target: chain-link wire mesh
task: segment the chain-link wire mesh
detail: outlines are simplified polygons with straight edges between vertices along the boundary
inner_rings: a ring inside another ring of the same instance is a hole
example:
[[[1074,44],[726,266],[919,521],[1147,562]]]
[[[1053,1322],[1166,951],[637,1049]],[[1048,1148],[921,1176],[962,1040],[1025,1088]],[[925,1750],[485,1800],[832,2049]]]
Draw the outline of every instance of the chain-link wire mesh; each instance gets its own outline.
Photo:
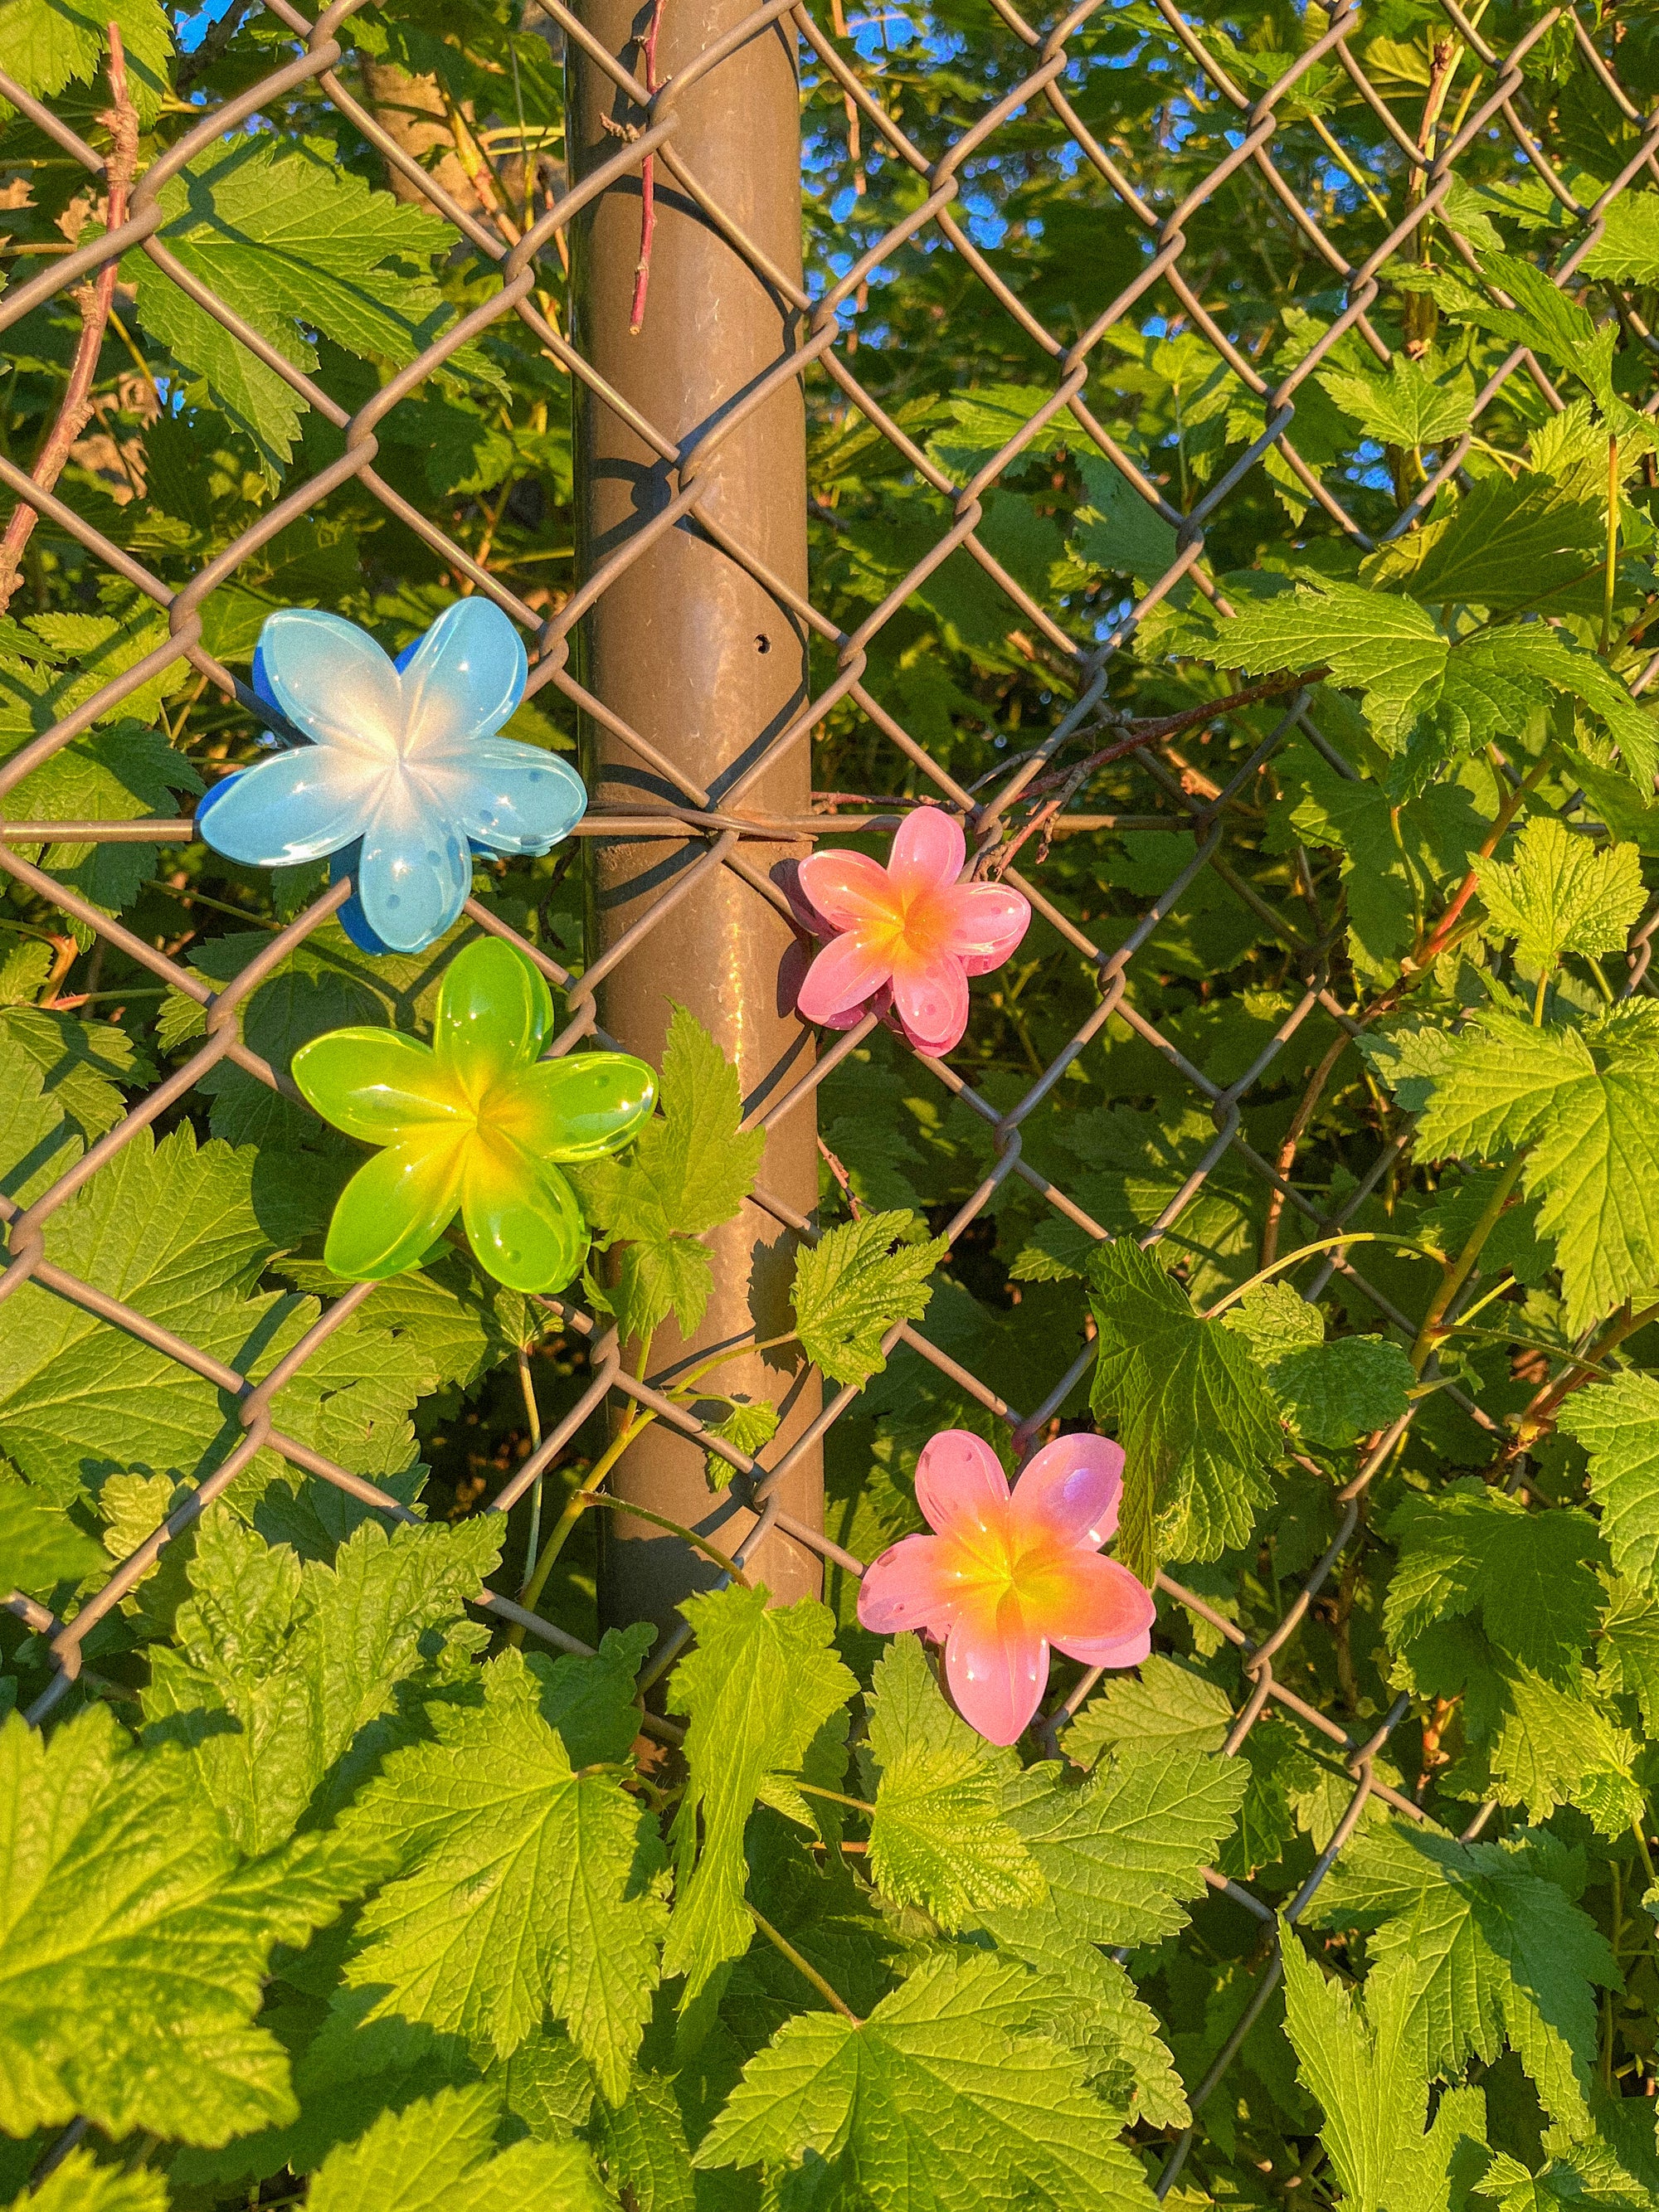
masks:
[[[137,252],[343,435],[338,459],[291,487],[179,591],[0,458],[0,482],[167,615],[167,637],[47,730],[0,772],[0,801],[116,705],[182,659],[262,726],[273,714],[204,644],[203,606],[246,562],[348,481],[384,505],[465,586],[488,593],[523,627],[533,695],[544,688],[597,717],[683,799],[672,809],[594,805],[577,836],[696,841],[701,856],[620,939],[574,975],[473,900],[477,927],[514,943],[564,996],[568,1016],[550,1053],[609,1041],[596,1012],[606,974],[641,945],[669,951],[676,908],[706,871],[729,870],[757,900],[789,911],[768,869],[769,847],[891,828],[897,808],[826,794],[806,817],[772,818],[745,810],[744,794],[780,757],[806,746],[836,711],[866,720],[917,793],[957,812],[969,830],[974,871],[1018,884],[1049,933],[1048,958],[1085,964],[1097,999],[1087,1018],[1011,1106],[997,1106],[946,1061],[920,1060],[918,1073],[985,1125],[994,1159],[945,1229],[953,1245],[983,1216],[1011,1178],[1091,1238],[1106,1225],[1026,1157],[1026,1141],[1069,1071],[1113,1022],[1126,1026],[1188,1086],[1214,1136],[1140,1240],[1156,1245],[1224,1165],[1258,1179],[1283,1215],[1286,1245],[1332,1239],[1305,1295],[1340,1289],[1410,1339],[1416,1327],[1334,1239],[1385,1180],[1401,1142],[1382,1150],[1340,1202],[1297,1180],[1293,1140],[1276,1159],[1248,1140],[1243,1107],[1316,1009],[1346,1037],[1357,1022],[1328,974],[1343,924],[1320,909],[1305,854],[1288,898],[1258,882],[1260,806],[1265,770],[1293,731],[1352,775],[1297,690],[1253,739],[1244,719],[1272,686],[1231,708],[1133,720],[1109,700],[1114,663],[1147,616],[1193,586],[1224,613],[1206,534],[1256,472],[1271,468],[1346,537],[1367,550],[1409,529],[1468,459],[1486,413],[1518,379],[1560,407],[1544,364],[1517,344],[1479,390],[1470,426],[1439,457],[1381,532],[1356,520],[1353,471],[1316,466],[1297,448],[1297,398],[1350,332],[1381,365],[1392,356],[1371,318],[1386,264],[1413,252],[1472,149],[1512,152],[1514,174],[1541,180],[1571,248],[1549,272],[1567,287],[1628,186],[1659,178],[1659,133],[1617,77],[1606,40],[1571,11],[1541,11],[1506,52],[1455,0],[1439,0],[1465,72],[1435,127],[1412,137],[1365,73],[1359,10],[1342,4],[1278,80],[1253,91],[1237,52],[1212,53],[1171,0],[1145,11],[1139,65],[1164,72],[1171,103],[1144,146],[1101,140],[1079,112],[1085,72],[1067,43],[1103,12],[1103,0],[1080,0],[1048,28],[987,0],[1025,73],[933,143],[917,143],[882,98],[882,58],[831,32],[797,0],[767,0],[690,68],[651,90],[562,0],[537,0],[568,43],[611,80],[635,118],[605,165],[555,199],[513,244],[461,202],[355,96],[338,34],[361,0],[339,0],[313,23],[289,0],[264,1],[292,35],[291,56],[200,121],[137,180],[124,220],[15,285],[0,305],[0,329]],[[537,270],[583,207],[650,158],[798,315],[801,341],[765,378],[733,395],[720,436],[792,377],[889,444],[950,514],[935,542],[851,631],[785,590],[747,551],[727,515],[699,505],[711,444],[683,462],[659,426],[633,422],[661,456],[672,494],[550,615],[519,597],[376,470],[378,428],[448,360],[484,330],[515,325],[601,403],[632,414],[548,315]],[[179,260],[161,237],[162,186],[203,149],[288,94],[313,85],[383,156],[389,170],[448,224],[495,283],[486,298],[353,412]],[[52,1218],[210,1073],[228,1065],[292,1100],[288,1071],[254,1050],[241,1033],[251,998],[351,890],[337,882],[221,989],[69,888],[42,864],[39,848],[187,842],[190,819],[0,823],[0,865],[18,884],[202,1009],[200,1047],[29,1205],[5,1203],[7,1255],[0,1301],[27,1285],[72,1304],[163,1354],[235,1401],[242,1438],[67,1623],[15,1593],[14,1611],[49,1643],[58,1670],[30,1717],[41,1722],[76,1680],[88,1637],[151,1570],[161,1550],[271,1450],[301,1473],[407,1520],[410,1510],[382,1487],[287,1434],[272,1407],[283,1389],[377,1292],[354,1286],[257,1382],[46,1256]],[[719,802],[578,682],[572,635],[587,611],[660,534],[690,519],[749,568],[818,644],[811,698],[763,747],[742,730]],[[796,286],[757,255],[675,150],[678,103],[775,25],[798,42],[810,96],[914,179],[908,212],[853,260]],[[875,286],[913,279],[920,256],[947,254],[970,273],[987,317],[1007,317],[1050,363],[1048,398],[971,476],[958,481],[906,431],[861,376],[857,332]],[[1052,673],[1053,724],[971,788],[865,684],[868,647],[958,550],[965,551],[1006,602],[1006,618]],[[1068,439],[1109,460],[1172,530],[1175,558],[1134,600],[1076,635],[999,560],[981,535],[988,495],[1057,422]],[[1066,148],[1089,178],[1102,237],[1136,239],[1139,265],[1070,343],[1043,325],[975,234],[974,166],[1015,118]],[[1297,988],[1248,1067],[1218,1082],[1139,1010],[1131,988],[1160,928],[1206,879],[1224,884],[1280,949]],[[1364,1741],[1327,1716],[1279,1673],[1354,1541],[1364,1494],[1413,1416],[1369,1441],[1337,1494],[1335,1533],[1264,1641],[1167,1574],[1158,1587],[1238,1650],[1248,1692],[1226,1747],[1234,1753],[1275,1705],[1330,1748],[1353,1792],[1326,1847],[1285,1911],[1301,1916],[1359,1821],[1377,1798],[1409,1820],[1424,1817],[1375,1762],[1409,1707],[1402,1694]],[[1091,380],[1108,343],[1124,328],[1200,334],[1255,404],[1260,431],[1184,507],[1105,425],[1091,405]],[[862,1562],[771,1497],[793,1455],[812,1450],[860,1395],[828,1384],[821,1415],[768,1464],[710,1435],[691,1411],[623,1366],[615,1326],[568,1298],[553,1303],[585,1341],[588,1378],[566,1413],[490,1502],[503,1514],[559,1462],[586,1422],[629,1401],[699,1439],[761,1512],[738,1564],[776,1529],[855,1577]],[[1225,194],[1231,219],[1291,227],[1317,255],[1341,304],[1292,368],[1275,382],[1259,369],[1258,335],[1206,296],[1188,237]],[[1076,920],[1044,883],[1061,840],[1103,830],[1179,831],[1182,862],[1116,943]],[[1541,53],[1595,87],[1615,128],[1611,179],[1592,204],[1546,156],[1527,101]],[[885,1343],[907,1346],[1029,1450],[1056,1419],[1094,1358],[1087,1342],[1012,1403],[904,1324]],[[1208,1877],[1263,1926],[1251,2002],[1190,2098],[1196,2112],[1220,2081],[1279,1978],[1272,1910],[1242,1881]],[[1374,168],[1364,173],[1322,122],[1307,88],[1322,73],[1362,101],[1374,122]],[[0,94],[101,189],[106,157],[0,71]],[[833,1042],[798,1083],[750,1115],[769,1132],[823,1085],[875,1027],[873,1016]],[[1089,813],[1090,780],[1109,763],[1130,763],[1146,792],[1139,813]],[[562,1628],[497,1594],[484,1607],[568,1652],[588,1649]],[[810,1242],[814,1223],[769,1192],[749,1201]],[[1158,155],[1179,142],[1194,182],[1173,194],[1159,179]],[[1099,1678],[1090,1674],[1043,1724],[1060,1727]],[[1345,250],[1353,215],[1375,218],[1360,258]],[[1193,2136],[1173,2142],[1161,2187],[1174,2184]],[[1648,953],[1640,933],[1625,989],[1641,985]],[[1629,337],[1655,343],[1628,303],[1620,307]],[[1460,1391],[1464,1411],[1497,1437],[1499,1425]],[[1218,779],[1176,747],[1211,749]],[[672,1665],[687,1632],[662,1648],[653,1676]],[[1454,227],[1445,233],[1472,269],[1475,257]]]

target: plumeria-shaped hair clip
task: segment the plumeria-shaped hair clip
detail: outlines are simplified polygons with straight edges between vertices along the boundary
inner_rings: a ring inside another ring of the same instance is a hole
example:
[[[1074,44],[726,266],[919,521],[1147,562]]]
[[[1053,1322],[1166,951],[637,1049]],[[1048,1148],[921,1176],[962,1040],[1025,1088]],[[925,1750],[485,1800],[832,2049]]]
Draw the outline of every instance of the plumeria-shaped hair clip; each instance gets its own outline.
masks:
[[[497,734],[518,707],[526,685],[527,659],[514,623],[489,599],[474,596],[454,604],[394,662],[368,634],[341,617],[317,610],[283,609],[264,623],[254,662],[254,690],[310,741],[224,780],[201,803],[196,820],[206,842],[231,860],[270,867],[332,858],[334,878],[350,872],[356,884],[340,920],[356,944],[373,952],[422,951],[457,921],[471,886],[471,847],[506,854],[542,854],[568,834],[586,810],[586,792],[574,771],[552,754]]]
[[[440,991],[431,1045],[385,1028],[352,1027],[320,1035],[294,1054],[291,1073],[303,1096],[324,1118],[349,1135],[384,1148],[356,1172],[338,1200],[326,1239],[325,1264],[350,1280],[382,1280],[416,1264],[459,1212],[474,1254],[489,1273],[520,1292],[561,1290],[581,1268],[590,1234],[575,1192],[558,1164],[593,1160],[621,1149],[651,1115],[656,1095],[655,1074],[643,1060],[611,1051],[538,1058],[555,1025],[549,986],[531,963],[502,941],[484,938],[468,945],[448,963]]]
[[[850,848],[820,852],[799,863],[799,881],[819,933],[831,940],[815,957],[798,995],[798,1010],[805,1019],[830,1027],[849,1028],[867,1013],[892,1013],[910,1044],[934,1058],[952,1050],[965,1032],[969,1011],[968,979],[1000,966],[1019,944],[1030,922],[1030,906],[1020,893],[1000,884],[959,882],[967,846],[961,823],[939,808],[923,807],[908,816],[895,836],[887,866]]]
[[[1091,1434],[1063,1435],[1041,1449],[1011,1488],[994,1450],[972,1432],[951,1430],[934,1435],[919,1457],[915,1481],[916,1500],[934,1534],[904,1537],[871,1564],[860,1584],[857,1609],[862,1626],[883,1635],[918,1629],[945,1647],[945,1676],[953,1700],[969,1723],[994,1744],[1012,1745],[1034,1717],[1047,1683],[1051,1647],[1091,1667],[1127,1667],[1147,1657],[1155,1610],[1152,1595],[1128,1569],[1098,1551],[1116,1530],[1124,1454],[1116,1443]]]

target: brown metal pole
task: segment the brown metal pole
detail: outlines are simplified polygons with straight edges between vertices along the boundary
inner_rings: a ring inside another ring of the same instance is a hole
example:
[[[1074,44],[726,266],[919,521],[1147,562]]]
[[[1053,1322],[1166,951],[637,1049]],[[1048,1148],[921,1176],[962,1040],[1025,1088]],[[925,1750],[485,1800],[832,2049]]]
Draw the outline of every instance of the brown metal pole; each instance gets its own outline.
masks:
[[[697,446],[796,343],[796,316],[657,162],[649,288],[641,330],[630,335],[642,225],[639,173],[609,189],[578,222],[573,254],[574,337],[600,380],[680,450],[680,468],[665,463],[605,400],[577,384],[579,557],[586,577],[612,559],[695,472],[707,513],[781,584],[805,593],[805,408],[793,377],[698,457]],[[618,571],[586,617],[576,645],[579,678],[606,709],[720,805],[721,795],[799,711],[806,696],[805,641],[795,618],[688,517]],[[738,1066],[747,1107],[779,1095],[811,1065],[811,1039],[780,1004],[780,970],[793,941],[787,923],[732,872],[713,867],[600,985],[600,1020],[622,1046],[658,1060],[673,999],[694,1012]],[[797,280],[801,269],[799,93],[793,34],[776,22],[761,28],[676,100],[673,144],[696,182],[775,269]],[[753,1205],[711,1237],[715,1289],[693,1346],[667,1322],[650,1348],[653,1375],[671,1374],[689,1350],[786,1334],[795,1239]],[[718,1571],[683,1541],[620,1513],[607,1513],[600,1531],[602,1621],[673,1623],[675,1605]],[[756,1517],[724,1492],[711,1498],[700,1448],[658,1423],[629,1451],[611,1480],[613,1491],[733,1549]],[[707,855],[708,841],[588,843],[589,944],[608,949]],[[574,44],[570,72],[573,166],[579,178],[614,155],[641,114]],[[818,1386],[793,1347],[731,1362],[718,1376],[721,1390],[774,1401],[784,1414],[772,1462],[818,1412]],[[593,715],[582,731],[583,765],[596,801],[640,810],[687,801]],[[746,0],[661,0],[653,82],[664,85],[745,17]],[[808,1103],[770,1134],[760,1173],[763,1184],[801,1215],[817,1203],[817,1127]],[[582,0],[584,26],[643,82],[653,0]],[[780,1602],[818,1592],[822,1572],[817,1554],[774,1529],[747,1563]],[[740,795],[742,811],[776,816],[805,811],[811,774],[805,741]],[[817,1529],[823,1525],[821,1457],[805,1453],[779,1486],[782,1510]],[[763,872],[799,852],[752,843],[744,851]]]

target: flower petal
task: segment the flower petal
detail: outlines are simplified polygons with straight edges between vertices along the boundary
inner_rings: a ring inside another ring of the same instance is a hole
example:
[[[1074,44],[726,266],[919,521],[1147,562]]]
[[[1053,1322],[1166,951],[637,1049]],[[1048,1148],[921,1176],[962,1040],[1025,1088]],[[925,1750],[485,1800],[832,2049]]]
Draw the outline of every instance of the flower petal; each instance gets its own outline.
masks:
[[[577,1163],[603,1158],[626,1145],[653,1112],[656,1096],[655,1074],[647,1063],[630,1055],[614,1052],[589,1052],[536,1064],[517,1074],[489,1103],[490,1121],[540,1160]]]
[[[860,1625],[873,1633],[890,1635],[921,1629],[936,1641],[944,1642],[956,1618],[958,1601],[954,1585],[941,1566],[943,1549],[937,1538],[915,1534],[902,1539],[880,1554],[867,1568],[859,1587],[857,1610]]]
[[[447,931],[458,918],[471,888],[471,856],[455,825],[434,806],[418,779],[401,772],[388,777],[372,820],[366,823],[356,887],[368,927],[392,951],[410,952],[422,950]]]
[[[227,857],[251,866],[274,866],[313,861],[336,851],[358,836],[376,787],[377,773],[373,765],[330,748],[307,745],[281,752],[214,786],[198,806],[196,822],[206,842]]]
[[[961,961],[949,952],[921,957],[902,953],[892,963],[893,1005],[908,1039],[916,1049],[937,1059],[955,1048],[965,1032],[969,1008],[969,991]]]
[[[459,810],[460,825],[468,837],[505,853],[542,854],[567,836],[586,811],[588,794],[580,777],[566,763],[533,745],[493,736],[474,741],[458,766],[464,773],[464,786]]]
[[[453,1217],[459,1200],[463,1148],[441,1130],[418,1131],[372,1158],[352,1177],[337,1204],[325,1243],[325,1262],[334,1273],[349,1280],[380,1280],[413,1267]]]
[[[548,983],[533,963],[502,939],[483,935],[464,947],[447,965],[439,993],[433,1044],[438,1062],[474,1104],[514,1070],[530,1067],[555,1027],[555,1009]]]
[[[1081,1433],[1059,1437],[1039,1449],[1018,1477],[1013,1491],[1015,1520],[1022,1529],[1045,1528],[1060,1540],[1097,1549],[1116,1532],[1125,1454],[1116,1443],[1093,1434]]]
[[[518,630],[508,617],[491,600],[477,595],[457,601],[444,611],[410,653],[399,660],[407,751],[411,757],[445,754],[495,733],[511,716],[522,699],[527,678],[527,659]]]
[[[916,1501],[928,1525],[941,1535],[969,1536],[987,1528],[1001,1528],[1006,1519],[1009,1494],[1007,1480],[994,1451],[984,1439],[972,1432],[952,1429],[936,1433],[923,1448],[916,1463],[915,1488]]]
[[[1136,1664],[1148,1656],[1156,1608],[1152,1595],[1127,1566],[1097,1553],[1077,1553],[1074,1586],[1066,1602],[1064,1622],[1046,1619],[1043,1624],[1054,1647],[1085,1665],[1120,1667]]]
[[[461,1133],[471,1125],[465,1103],[428,1045],[391,1030],[357,1026],[328,1032],[301,1046],[292,1056],[291,1073],[304,1097],[325,1120],[354,1138],[380,1145],[392,1143],[410,1127],[462,1120]]]
[[[860,1005],[887,983],[892,972],[890,954],[868,945],[856,931],[837,937],[816,956],[801,987],[796,1009],[803,1019],[812,1022],[827,1021]]]
[[[262,628],[258,647],[260,678],[270,696],[288,719],[319,744],[340,746],[362,757],[389,763],[396,757],[405,723],[401,680],[391,659],[368,633],[343,617],[316,609],[283,609],[270,616]]]
[[[961,958],[965,974],[975,975],[987,973],[1006,960],[1024,937],[1032,917],[1030,903],[1019,891],[1000,884],[975,883],[955,886],[946,896],[950,917],[948,948]]]
[[[570,1184],[555,1166],[538,1165],[514,1145],[478,1143],[469,1150],[462,1198],[464,1224],[476,1256],[489,1273],[512,1289],[528,1293],[562,1290],[580,1270],[590,1243],[587,1224]]]
[[[945,1652],[946,1680],[957,1710],[971,1726],[994,1745],[1009,1746],[1017,1741],[1036,1712],[1048,1675],[1048,1645],[1042,1637],[1024,1624],[1017,1602],[1005,1600],[993,1621],[978,1613],[959,1615],[951,1630]]]
[[[798,882],[817,915],[834,930],[853,929],[869,923],[896,925],[902,914],[899,898],[885,869],[873,859],[855,850],[839,848],[816,853],[799,863]]]
[[[965,861],[966,849],[964,830],[957,817],[929,805],[908,814],[894,837],[887,872],[895,881],[910,891],[940,889],[955,884]]]

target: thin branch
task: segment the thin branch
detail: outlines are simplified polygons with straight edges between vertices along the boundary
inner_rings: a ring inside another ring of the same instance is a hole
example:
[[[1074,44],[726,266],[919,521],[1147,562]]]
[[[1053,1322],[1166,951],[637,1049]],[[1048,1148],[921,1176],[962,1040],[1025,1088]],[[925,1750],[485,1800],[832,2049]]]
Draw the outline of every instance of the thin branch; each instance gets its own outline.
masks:
[[[748,1910],[757,1929],[802,1975],[837,2013],[856,2027],[863,2025],[859,2017],[820,1973],[796,1948],[752,1906],[749,1905]]]
[[[119,256],[112,254],[93,283],[76,290],[82,326],[59,412],[32,470],[32,483],[43,492],[50,492],[95,410],[91,396],[116,288]],[[126,220],[129,191],[137,169],[139,128],[137,114],[129,94],[120,28],[112,20],[106,27],[109,41],[108,77],[113,105],[99,118],[112,134],[112,147],[106,166],[107,189],[105,234],[114,233]],[[20,497],[0,541],[0,608],[6,606],[20,582],[22,556],[38,519],[36,507]]]
[[[629,335],[638,335],[642,329],[649,282],[655,219],[654,156],[648,151],[643,157],[641,173],[641,249],[630,313]],[[655,0],[652,18],[641,46],[645,88],[651,94],[659,89],[657,73],[657,44],[666,0]]]

